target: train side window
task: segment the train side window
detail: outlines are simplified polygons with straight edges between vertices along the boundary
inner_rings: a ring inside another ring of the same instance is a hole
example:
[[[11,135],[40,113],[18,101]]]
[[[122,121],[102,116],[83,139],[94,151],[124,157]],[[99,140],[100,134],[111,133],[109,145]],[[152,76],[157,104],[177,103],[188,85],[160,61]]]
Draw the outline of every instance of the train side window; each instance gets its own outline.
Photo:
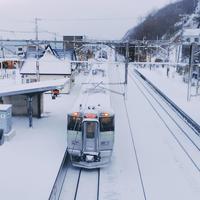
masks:
[[[110,117],[101,117],[99,118],[100,124],[100,131],[103,132],[110,131],[114,131],[114,116]]]
[[[67,128],[68,130],[81,131],[81,129],[82,117],[80,117],[68,116],[68,124]]]

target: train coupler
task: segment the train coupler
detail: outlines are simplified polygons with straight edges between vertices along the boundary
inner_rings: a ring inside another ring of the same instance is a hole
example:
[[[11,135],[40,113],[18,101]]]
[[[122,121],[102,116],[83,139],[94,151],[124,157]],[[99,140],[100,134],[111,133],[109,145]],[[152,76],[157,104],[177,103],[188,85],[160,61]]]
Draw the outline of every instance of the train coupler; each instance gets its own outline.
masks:
[[[101,159],[100,154],[96,155],[88,154],[84,154],[83,156],[83,160],[87,162],[100,162]]]

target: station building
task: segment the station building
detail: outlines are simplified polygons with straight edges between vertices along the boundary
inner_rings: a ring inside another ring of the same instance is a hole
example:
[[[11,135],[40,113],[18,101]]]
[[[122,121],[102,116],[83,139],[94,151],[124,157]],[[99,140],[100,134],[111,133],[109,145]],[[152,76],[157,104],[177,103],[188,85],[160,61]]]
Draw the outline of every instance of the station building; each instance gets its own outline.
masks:
[[[28,83],[40,81],[51,80],[61,79],[65,78],[69,80],[68,84],[66,84],[65,88],[60,92],[63,93],[69,93],[72,86],[73,81],[73,77],[71,68],[71,64],[69,59],[64,59],[62,60],[58,58],[56,54],[50,46],[47,46],[42,57],[38,59],[31,57],[26,59],[23,64],[20,73],[22,78],[22,82],[24,83]]]
[[[187,44],[195,42],[198,43],[200,42],[200,29],[196,28],[197,29],[192,29],[186,28],[188,29],[184,29],[183,32],[182,36],[182,40],[185,44],[189,43]]]

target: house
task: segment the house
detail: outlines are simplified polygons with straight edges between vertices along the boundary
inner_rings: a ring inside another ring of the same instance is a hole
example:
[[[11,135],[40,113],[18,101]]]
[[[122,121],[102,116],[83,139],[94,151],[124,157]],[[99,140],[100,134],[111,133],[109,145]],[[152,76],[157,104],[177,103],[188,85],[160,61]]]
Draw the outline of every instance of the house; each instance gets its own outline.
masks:
[[[15,78],[15,76],[20,67],[22,63],[22,59],[11,49],[7,47],[3,46],[1,46],[0,55],[0,77],[3,78]]]
[[[190,53],[190,47],[192,43],[194,43],[198,44],[199,47],[200,45],[200,29],[196,28],[192,29],[193,28],[185,28],[184,30],[183,28],[182,36],[181,40],[182,42],[178,51],[179,52],[179,56],[177,57],[179,57],[181,62],[188,63],[189,63]]]
[[[192,43],[194,42],[199,43],[200,41],[200,29],[196,28],[195,29],[191,29],[187,28],[188,29],[184,29],[182,35],[182,41],[185,43]]]
[[[64,78],[69,79],[68,85],[67,83],[65,87],[61,92],[64,93],[69,93],[70,91],[71,85],[73,81],[70,60],[64,59],[66,60],[62,60],[58,58],[56,54],[51,47],[51,46],[48,45],[45,50],[43,56],[37,60],[36,58],[30,57],[26,59],[22,67],[20,72],[22,79],[22,83],[27,83],[39,81],[50,80],[62,79]]]

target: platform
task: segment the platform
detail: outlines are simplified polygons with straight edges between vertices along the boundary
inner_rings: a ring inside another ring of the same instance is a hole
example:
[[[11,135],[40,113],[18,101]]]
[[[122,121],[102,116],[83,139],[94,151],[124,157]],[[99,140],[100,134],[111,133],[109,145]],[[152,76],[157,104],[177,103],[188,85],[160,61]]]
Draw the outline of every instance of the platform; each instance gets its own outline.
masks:
[[[67,143],[66,138],[66,115],[67,111],[76,98],[78,94],[80,86],[76,85],[70,95],[60,95],[53,101],[50,94],[44,94],[44,114],[46,117],[42,117],[41,119],[33,118],[33,127],[29,129],[26,117],[13,117],[13,129],[17,131],[15,137],[13,133],[5,137],[8,142],[6,142],[0,147],[0,156],[1,160],[0,171],[3,172],[0,176],[0,199],[7,200],[17,199],[30,200],[43,200],[48,199],[58,171],[63,158]],[[46,112],[49,115],[45,115]]]
[[[11,141],[16,134],[16,133],[15,129],[11,129],[11,131],[5,134],[4,135],[4,140],[9,142],[10,141]]]

